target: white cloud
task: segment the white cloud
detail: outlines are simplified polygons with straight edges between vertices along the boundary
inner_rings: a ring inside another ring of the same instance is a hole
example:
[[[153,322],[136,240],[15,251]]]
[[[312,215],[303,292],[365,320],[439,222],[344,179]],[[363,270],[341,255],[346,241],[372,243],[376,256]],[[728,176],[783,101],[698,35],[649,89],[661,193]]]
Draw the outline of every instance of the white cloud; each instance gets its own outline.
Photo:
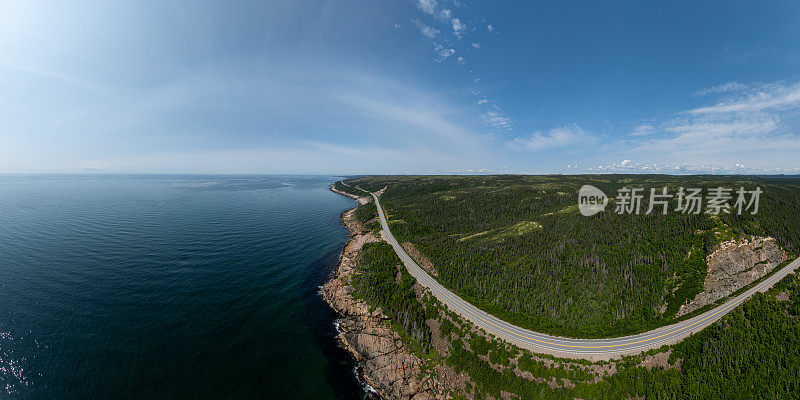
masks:
[[[584,172],[605,174],[610,173],[649,173],[672,174],[796,174],[800,172],[800,168],[771,168],[765,169],[748,167],[741,163],[735,163],[726,165],[703,163],[705,164],[673,163],[641,163],[627,159],[616,163],[601,164],[596,167],[586,168]]]
[[[491,126],[495,129],[502,130],[508,130],[514,127],[514,121],[509,117],[504,114],[498,110],[493,111],[488,111],[482,114],[482,119]]]
[[[424,36],[429,39],[435,39],[436,35],[438,35],[439,32],[440,31],[430,26],[424,24],[417,20],[414,20],[414,22],[417,26],[422,34]]]
[[[703,96],[711,94],[733,92],[743,91],[748,89],[750,86],[733,81],[720,85],[708,87],[694,93],[693,96]]]
[[[490,24],[488,24],[486,30],[489,32],[494,32],[495,30],[495,28]]]
[[[763,111],[774,109],[786,109],[800,107],[800,82],[790,86],[786,86],[781,84],[774,84],[764,85],[752,89],[744,95],[737,98],[729,99],[711,106],[697,108],[687,111],[691,114],[711,114],[752,112]]]
[[[649,135],[655,132],[655,127],[651,125],[647,124],[637,125],[631,132],[630,135],[633,136],[644,136]]]
[[[414,127],[422,131],[434,134],[450,141],[465,144],[471,135],[468,131],[451,121],[444,112],[430,108],[424,105],[416,106],[409,106],[387,99],[357,95],[346,95],[341,97],[342,101],[367,115],[371,118],[383,122],[397,122],[403,127]]]
[[[461,22],[458,18],[453,18],[452,21],[452,28],[455,35],[460,39],[462,36],[462,32],[466,29],[466,25]]]
[[[800,106],[800,84],[773,84],[752,85],[722,85],[717,89],[703,89],[709,93],[726,93],[725,98],[717,103],[679,113],[669,120],[656,124],[640,125],[625,139],[617,145],[638,156],[674,166],[677,161],[683,170],[728,171],[736,164],[749,165],[753,170],[766,171],[789,170],[796,165],[796,155],[800,148],[800,136],[796,129],[799,122],[797,110]]]
[[[478,42],[472,42],[472,47],[478,49],[476,48],[481,48],[481,44]]]
[[[459,64],[464,64],[466,63],[466,59],[463,57],[458,57],[457,60]]]
[[[452,12],[448,9],[443,9],[439,14],[439,18],[445,19],[446,20],[450,20],[448,19],[452,18]]]
[[[427,14],[432,15],[434,14],[436,7],[436,0],[418,0],[418,2],[417,7],[422,11]]]
[[[447,58],[455,54],[455,50],[451,48],[448,48],[438,43],[434,43],[434,50],[437,54],[436,61],[441,62]]]
[[[483,104],[488,103],[488,100],[486,99],[480,99],[476,104],[480,105]]]
[[[665,124],[665,130],[668,136],[648,139],[637,146],[636,150],[659,152],[683,159],[699,156],[744,151],[753,151],[773,148],[778,142],[786,139],[774,134],[779,123],[774,117],[763,115],[754,115],[752,116],[739,116],[732,118],[716,118],[678,119]],[[800,149],[800,140],[793,145],[787,143],[784,145]]]
[[[402,28],[402,25],[398,24],[394,24],[394,29],[398,30]]]
[[[585,131],[576,124],[572,124],[559,128],[555,128],[545,132],[536,132],[525,138],[516,138],[506,144],[511,148],[531,151],[535,151],[552,148],[556,148],[593,142],[596,139],[590,134]]]

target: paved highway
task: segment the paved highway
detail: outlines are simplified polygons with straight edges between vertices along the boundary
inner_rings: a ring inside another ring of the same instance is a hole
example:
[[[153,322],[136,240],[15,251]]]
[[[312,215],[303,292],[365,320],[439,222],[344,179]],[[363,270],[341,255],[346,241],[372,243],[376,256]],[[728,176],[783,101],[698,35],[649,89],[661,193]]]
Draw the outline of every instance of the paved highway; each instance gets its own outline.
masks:
[[[800,265],[800,259],[795,260],[767,279],[752,288],[719,306],[698,316],[644,333],[622,337],[603,339],[576,339],[546,335],[515,326],[481,310],[452,293],[436,281],[411,258],[399,244],[390,231],[384,213],[376,195],[372,194],[377,207],[384,238],[392,246],[411,274],[423,286],[429,289],[438,299],[452,310],[494,336],[534,352],[562,357],[595,360],[617,358],[624,355],[632,355],[647,350],[678,342],[692,333],[699,331],[713,323],[747,299],[757,291],[764,292]]]

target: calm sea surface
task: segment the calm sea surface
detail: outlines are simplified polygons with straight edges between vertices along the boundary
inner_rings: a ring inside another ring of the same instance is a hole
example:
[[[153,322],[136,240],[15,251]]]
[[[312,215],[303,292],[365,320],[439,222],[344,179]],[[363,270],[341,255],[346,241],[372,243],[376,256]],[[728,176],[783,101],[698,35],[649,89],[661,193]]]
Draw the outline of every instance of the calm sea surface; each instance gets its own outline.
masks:
[[[355,203],[326,189],[337,177],[221,176],[0,176],[0,398],[201,398],[350,399],[364,396],[352,372],[354,365],[335,342],[334,316],[318,294],[348,237],[338,215]]]

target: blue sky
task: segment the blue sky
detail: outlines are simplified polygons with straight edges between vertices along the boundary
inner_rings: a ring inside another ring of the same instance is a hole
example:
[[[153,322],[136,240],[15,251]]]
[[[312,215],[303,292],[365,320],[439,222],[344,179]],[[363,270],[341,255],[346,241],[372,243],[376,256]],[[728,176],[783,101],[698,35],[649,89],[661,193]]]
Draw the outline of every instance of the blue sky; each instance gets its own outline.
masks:
[[[487,2],[446,0],[217,2],[160,0],[119,3],[102,1],[47,2],[10,0],[0,5],[0,172],[241,173],[356,174],[395,173],[560,173],[625,172],[800,173],[800,2],[604,2]]]

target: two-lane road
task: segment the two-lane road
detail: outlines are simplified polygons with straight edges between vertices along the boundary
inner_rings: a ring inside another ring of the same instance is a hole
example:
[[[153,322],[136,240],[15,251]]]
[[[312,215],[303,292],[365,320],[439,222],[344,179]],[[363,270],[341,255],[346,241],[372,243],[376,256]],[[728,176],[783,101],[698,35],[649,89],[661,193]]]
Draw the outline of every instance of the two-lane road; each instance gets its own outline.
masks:
[[[377,207],[384,238],[394,249],[409,271],[421,285],[429,289],[443,303],[455,312],[491,334],[508,342],[537,353],[549,354],[560,357],[579,358],[594,360],[607,359],[628,355],[678,342],[692,333],[703,329],[719,319],[758,291],[765,291],[788,274],[792,273],[800,264],[800,259],[795,260],[767,279],[752,288],[719,306],[700,315],[674,324],[636,335],[604,339],[576,339],[546,335],[515,326],[481,310],[454,294],[436,281],[409,256],[391,233],[384,213],[376,195],[372,194]]]

